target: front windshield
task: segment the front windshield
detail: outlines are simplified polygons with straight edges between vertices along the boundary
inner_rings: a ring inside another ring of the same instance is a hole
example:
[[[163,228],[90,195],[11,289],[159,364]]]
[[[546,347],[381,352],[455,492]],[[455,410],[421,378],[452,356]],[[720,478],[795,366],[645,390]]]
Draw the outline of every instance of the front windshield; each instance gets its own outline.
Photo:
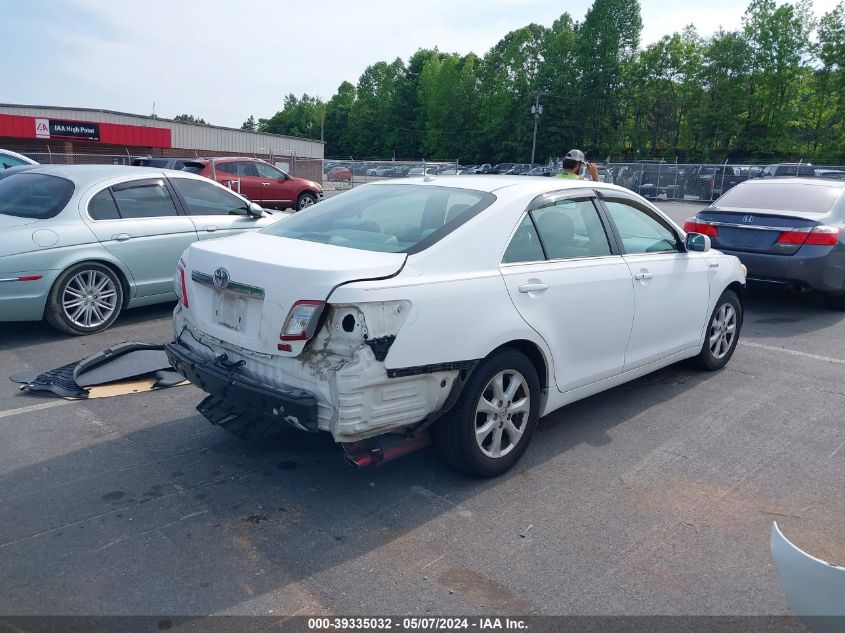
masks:
[[[372,251],[391,252],[417,252],[426,248],[443,237],[494,202],[496,197],[489,193],[463,189],[420,185],[376,185],[358,188],[331,198],[264,229],[266,234]]]
[[[74,191],[74,185],[71,181],[64,178],[49,175],[21,172],[0,180],[0,214],[29,218],[43,219],[55,216],[64,208]]]

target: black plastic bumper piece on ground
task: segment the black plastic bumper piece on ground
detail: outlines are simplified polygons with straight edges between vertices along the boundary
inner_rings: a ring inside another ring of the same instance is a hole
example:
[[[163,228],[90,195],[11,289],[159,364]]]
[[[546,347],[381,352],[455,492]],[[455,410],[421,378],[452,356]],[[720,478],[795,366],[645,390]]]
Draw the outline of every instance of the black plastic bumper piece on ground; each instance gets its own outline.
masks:
[[[309,392],[290,387],[266,385],[240,374],[234,369],[228,369],[215,361],[204,359],[179,342],[165,343],[165,350],[172,365],[193,384],[215,397],[219,402],[253,416],[260,415],[303,430],[317,432],[317,398]],[[200,404],[205,410],[199,409],[212,423],[216,423],[208,401]]]

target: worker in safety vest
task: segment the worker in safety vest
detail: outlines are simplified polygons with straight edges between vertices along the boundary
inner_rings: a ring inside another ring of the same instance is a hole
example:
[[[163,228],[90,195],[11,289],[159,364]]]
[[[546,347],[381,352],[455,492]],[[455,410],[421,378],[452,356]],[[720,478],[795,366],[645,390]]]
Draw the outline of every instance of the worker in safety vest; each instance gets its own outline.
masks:
[[[595,165],[586,161],[584,153],[580,150],[576,149],[572,149],[566,155],[563,161],[563,171],[556,177],[571,179],[586,179],[581,173],[585,166],[593,181],[599,181],[598,171]]]

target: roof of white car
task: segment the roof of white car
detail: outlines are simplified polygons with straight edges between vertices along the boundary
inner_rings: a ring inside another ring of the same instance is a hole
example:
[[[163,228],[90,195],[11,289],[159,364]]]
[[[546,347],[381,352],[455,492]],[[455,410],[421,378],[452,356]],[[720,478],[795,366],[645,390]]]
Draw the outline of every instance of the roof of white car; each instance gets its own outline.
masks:
[[[548,177],[504,175],[451,175],[445,176],[434,175],[432,176],[384,180],[371,183],[375,185],[385,185],[389,184],[414,185],[445,186],[487,192],[493,192],[506,188],[519,188],[521,192],[540,194],[552,191],[559,191],[563,189],[594,188],[624,190],[620,187],[607,183],[582,180]]]
[[[21,173],[32,174],[42,174],[63,177],[75,183],[78,187],[83,187],[107,180],[127,176],[156,177],[177,175],[192,178],[201,178],[190,173],[159,168],[118,165],[41,165]]]
[[[785,184],[800,185],[810,185],[823,186],[835,188],[841,188],[845,187],[845,181],[834,179],[828,179],[817,177],[808,177],[778,176],[780,177],[761,178],[745,181],[739,184],[753,184],[756,186],[770,186],[773,184],[781,185]]]

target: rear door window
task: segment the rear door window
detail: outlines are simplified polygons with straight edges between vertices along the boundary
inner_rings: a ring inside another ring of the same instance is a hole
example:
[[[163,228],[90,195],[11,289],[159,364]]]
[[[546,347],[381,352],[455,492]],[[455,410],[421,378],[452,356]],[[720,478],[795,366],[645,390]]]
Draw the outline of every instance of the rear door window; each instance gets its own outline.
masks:
[[[88,212],[90,217],[95,220],[104,220],[119,219],[120,215],[110,189],[107,188],[91,198],[88,205]]]
[[[563,259],[606,256],[611,254],[610,246],[596,208],[590,199],[562,199],[544,207],[534,209],[531,213],[543,244],[548,259]]]
[[[122,218],[141,218],[171,216],[178,215],[174,202],[163,180],[159,178],[125,183],[112,187],[112,193]]]
[[[502,263],[525,263],[530,262],[543,261],[545,257],[537,232],[530,216],[527,213],[512,237],[503,257]]]

